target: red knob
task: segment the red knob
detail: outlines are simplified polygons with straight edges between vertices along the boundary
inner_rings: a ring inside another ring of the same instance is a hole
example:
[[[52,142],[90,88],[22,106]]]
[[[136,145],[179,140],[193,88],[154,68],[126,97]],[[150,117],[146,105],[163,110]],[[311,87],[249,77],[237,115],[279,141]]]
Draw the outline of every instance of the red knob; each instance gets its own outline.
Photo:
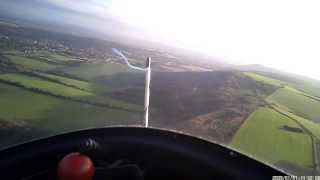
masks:
[[[77,152],[75,152],[67,155],[59,162],[58,167],[58,172],[59,180],[92,180],[95,172],[95,168],[93,163],[91,159],[87,156]]]

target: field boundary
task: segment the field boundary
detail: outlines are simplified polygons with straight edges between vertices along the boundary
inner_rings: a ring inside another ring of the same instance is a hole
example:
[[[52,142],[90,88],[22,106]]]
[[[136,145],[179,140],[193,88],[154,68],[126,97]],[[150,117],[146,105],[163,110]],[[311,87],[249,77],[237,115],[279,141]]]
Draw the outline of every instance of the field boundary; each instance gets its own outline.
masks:
[[[91,105],[99,107],[108,108],[110,109],[121,110],[134,113],[141,113],[142,111],[135,110],[119,107],[108,104],[93,102],[86,100],[79,99],[66,96],[59,95],[57,94],[53,94],[47,91],[42,90],[37,88],[27,87],[19,83],[15,82],[8,81],[1,79],[0,78],[0,83],[2,83],[18,87],[32,92],[41,94],[65,100],[69,100],[75,102]]]
[[[93,91],[89,91],[85,89],[77,87],[77,86],[66,83],[63,82],[57,79],[52,78],[43,76],[43,75],[36,73],[38,72],[32,72],[24,71],[22,72],[18,72],[21,74],[34,77],[49,81],[60,84],[66,86],[76,89],[87,92],[91,92]],[[80,81],[81,80],[73,79],[69,78],[69,79],[74,80]],[[65,76],[64,78],[66,78]],[[84,80],[83,82],[85,82]]]
[[[275,106],[270,104],[268,104],[268,107],[272,109],[282,115],[285,116],[293,121],[298,125],[310,136],[312,143],[313,156],[314,162],[314,169],[316,172],[320,172],[320,158],[319,154],[318,147],[320,148],[320,140],[307,128],[300,122],[294,118],[290,116],[285,113],[284,113]]]
[[[306,127],[303,124],[293,117],[285,113],[286,110],[282,110],[281,107],[277,107],[277,106],[278,105],[268,101],[267,99],[279,90],[283,89],[284,88],[290,88],[296,91],[294,93],[304,96],[315,101],[320,101],[317,96],[314,96],[307,93],[289,84],[285,83],[286,84],[280,84],[279,82],[279,86],[275,86],[272,82],[267,82],[260,79],[256,79],[249,74],[243,73],[247,76],[253,79],[253,80],[278,87],[275,91],[263,99],[262,99],[267,107],[284,116],[290,119],[291,120],[301,128],[302,128],[305,133],[310,137],[312,142],[313,162],[313,168],[314,174],[320,173],[320,139],[316,136]],[[270,78],[267,76],[258,74],[254,72],[253,73],[263,77]],[[271,80],[276,80],[277,82],[277,79],[271,78]],[[241,125],[239,129],[241,129]],[[287,113],[292,113],[290,112],[289,112]],[[252,112],[253,113],[256,111]]]

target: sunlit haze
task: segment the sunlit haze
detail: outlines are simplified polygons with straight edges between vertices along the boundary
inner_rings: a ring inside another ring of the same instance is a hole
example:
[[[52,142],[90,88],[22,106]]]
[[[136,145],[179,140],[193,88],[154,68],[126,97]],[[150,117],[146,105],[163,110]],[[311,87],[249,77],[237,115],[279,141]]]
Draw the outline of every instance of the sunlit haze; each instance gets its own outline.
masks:
[[[99,0],[32,0],[41,3],[46,3],[72,11],[92,15],[101,19],[90,24],[106,31],[111,28],[118,32],[123,31],[127,34],[134,34],[142,38],[187,48],[191,48],[211,55],[230,62],[235,62],[241,64],[260,64],[282,70],[320,79],[320,53],[319,49],[320,45],[320,26],[319,22],[320,12],[320,6],[319,1],[303,0],[271,0],[267,1],[251,0],[226,0],[222,1],[210,0],[192,0],[188,1],[182,0],[113,0],[109,1]],[[135,28],[134,32],[121,27],[117,28],[112,24],[99,26],[102,18],[111,18],[126,24],[128,24]],[[79,18],[86,26],[89,24],[83,20],[86,18]]]
[[[319,23],[320,11],[319,1],[303,1],[281,0],[258,1],[254,0],[236,1],[238,0],[215,1],[211,0],[205,1],[179,1],[165,0],[159,1],[141,0],[115,1],[111,3],[111,8],[114,14],[118,15],[130,23],[141,26],[147,30],[156,34],[160,34],[166,41],[179,42],[180,45],[187,47],[195,48],[215,56],[243,64],[261,64],[287,71],[309,76],[315,78],[320,79],[320,53],[319,49],[320,45],[320,27]]]

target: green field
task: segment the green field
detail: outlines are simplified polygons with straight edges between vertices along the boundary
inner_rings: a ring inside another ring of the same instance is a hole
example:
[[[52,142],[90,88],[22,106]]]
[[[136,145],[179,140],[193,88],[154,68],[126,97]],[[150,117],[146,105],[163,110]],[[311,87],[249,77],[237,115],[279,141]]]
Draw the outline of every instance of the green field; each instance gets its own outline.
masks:
[[[320,151],[314,148],[312,139],[320,139],[320,101],[316,95],[317,90],[310,81],[303,82],[303,84],[295,84],[293,80],[288,82],[284,81],[285,77],[279,80],[251,72],[245,72],[245,75],[249,76],[257,81],[272,85],[279,88],[265,99],[270,108],[262,107],[252,113],[242,126],[238,130],[232,141],[231,145],[236,148],[242,151],[252,155],[260,159],[293,172],[299,171],[304,173],[313,171],[313,166],[316,160],[314,155],[314,151]],[[304,132],[304,133],[280,129],[284,124],[288,127],[298,128]],[[290,81],[293,78],[288,77]]]
[[[73,79],[61,76],[53,75],[54,74],[40,73],[36,73],[39,75],[43,77],[49,78],[50,79],[57,80],[65,84],[77,87],[77,88],[82,89],[87,91],[91,91],[93,90],[92,86],[93,85],[88,82],[74,79]]]
[[[11,74],[6,74],[0,75],[0,79],[3,80],[11,82],[16,82],[25,86],[26,87],[31,88],[35,88],[40,89],[44,91],[49,92],[53,94],[58,95],[69,97],[82,96],[90,96],[93,94],[92,93],[85,91],[66,86],[63,85],[58,83],[47,81],[43,79],[35,77],[23,75],[24,74],[17,74],[9,73]]]
[[[299,85],[294,86],[296,87],[300,90],[313,96],[315,96],[319,98],[320,100],[320,83],[316,85],[309,84]]]
[[[76,58],[66,54],[62,53],[56,53],[45,51],[38,51],[32,56],[39,57],[40,57],[50,62],[58,63],[61,64],[73,62],[81,62],[80,60]]]
[[[58,99],[24,90],[20,88],[13,86],[0,83],[0,100],[1,108],[0,115],[1,119],[17,120],[34,119],[41,117],[41,112],[45,112],[50,110],[53,107],[60,104],[61,100]]]
[[[267,101],[287,107],[293,113],[306,119],[312,120],[312,121],[320,123],[320,102],[318,101],[305,96],[301,93],[299,93],[295,90],[293,90],[287,87],[283,88],[281,88],[277,90],[277,91],[267,98]]]
[[[139,124],[142,114],[132,113],[126,111],[116,110],[89,105],[56,98],[24,90],[20,88],[13,86],[0,83],[0,103],[1,105],[0,118],[9,121],[22,121],[31,125],[31,126],[49,130],[49,132],[58,132],[71,131],[75,129],[94,127],[100,127],[108,125],[127,124]]]
[[[315,137],[319,139],[320,139],[320,123],[316,123],[302,117],[296,115],[287,111],[282,109],[282,108],[277,106],[277,105],[272,106],[280,112],[284,114],[293,119],[305,128]]]
[[[301,167],[302,168],[311,168],[313,164],[312,142],[310,136],[304,133],[298,133],[279,129],[285,125],[292,127],[299,127],[294,121],[269,108],[260,108],[252,114],[250,116],[237,132],[232,141],[231,146],[232,146],[256,158],[273,164],[286,163]]]
[[[111,75],[116,74],[114,73],[129,72],[130,70],[127,66],[120,64],[116,63],[96,62],[94,63],[83,63],[77,66],[69,67],[63,69],[64,72],[84,79],[93,79],[100,76]]]
[[[256,72],[259,74],[266,77],[275,79],[285,82],[291,86],[304,92],[314,96],[320,97],[320,81],[318,80],[312,79],[310,78],[297,75],[284,73],[276,73],[260,72]]]
[[[30,126],[52,133],[64,132],[82,128],[99,127],[110,125],[141,124],[142,113],[125,111],[117,108],[122,108],[140,111],[144,108],[140,106],[97,94],[97,89],[107,90],[109,85],[103,84],[104,85],[69,78],[62,76],[45,73],[42,72],[46,71],[58,69],[63,67],[72,69],[75,74],[83,74],[86,79],[88,74],[93,73],[92,77],[126,71],[126,67],[119,64],[103,63],[85,63],[77,67],[68,67],[68,63],[72,61],[82,61],[66,55],[48,52],[38,52],[39,55],[49,61],[56,62],[67,62],[64,66],[45,62],[37,58],[23,57],[20,52],[11,50],[5,52],[5,56],[9,58],[13,63],[26,69],[33,72],[38,77],[20,73],[9,73],[0,75],[0,79],[6,82],[13,82],[18,84],[17,86],[0,83],[0,102],[1,106],[0,119],[5,121],[20,122],[26,123]],[[50,94],[74,98],[84,100],[83,102],[76,102],[71,99],[66,99],[50,96]],[[107,104],[108,106],[92,105],[84,102],[88,102]],[[38,89],[49,94],[42,94],[32,90]],[[115,108],[110,109],[109,105]]]
[[[86,100],[92,102],[104,104],[115,107],[116,108],[124,108],[136,111],[142,111],[142,106],[130,103],[124,101],[111,98],[107,96],[101,96],[94,93],[78,89],[54,82],[49,81],[39,78],[36,77],[19,74],[9,73],[11,74],[6,74],[0,75],[0,80],[3,80],[9,82],[13,82],[21,84],[26,87],[28,88],[39,89],[43,91],[48,92],[52,94],[61,96],[66,97],[74,97],[77,99]]]
[[[53,69],[61,67],[62,66],[50,64],[36,60],[29,58],[21,56],[11,55],[4,55],[10,59],[10,61],[19,66],[21,66],[28,69],[35,70],[39,70],[44,71],[53,70]]]
[[[59,61],[70,61],[74,60],[74,59],[68,56],[56,53],[46,52],[48,51],[41,51],[43,52],[39,52],[37,53],[41,56],[43,56],[58,62]]]
[[[287,84],[286,82],[275,79],[269,77],[263,76],[253,72],[243,72],[245,75],[250,77],[257,81],[272,85],[276,87],[280,87],[283,86]]]

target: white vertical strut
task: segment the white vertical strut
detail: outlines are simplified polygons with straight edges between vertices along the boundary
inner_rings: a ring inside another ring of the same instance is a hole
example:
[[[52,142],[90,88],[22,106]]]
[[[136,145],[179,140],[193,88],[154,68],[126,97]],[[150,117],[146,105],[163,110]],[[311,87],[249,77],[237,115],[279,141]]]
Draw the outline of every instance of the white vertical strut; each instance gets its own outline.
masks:
[[[145,82],[145,92],[144,107],[145,113],[144,117],[145,123],[145,127],[148,127],[149,125],[149,119],[148,121],[149,113],[149,105],[150,89],[151,72],[151,59],[152,58],[148,57],[146,63],[146,73],[145,77],[146,75]]]
[[[127,58],[122,54],[122,52],[117,49],[113,48],[112,47],[112,51],[116,54],[120,56],[125,62],[129,68],[137,70],[144,71],[145,73],[145,89],[144,106],[144,113],[145,111],[144,117],[145,127],[148,127],[149,125],[149,107],[150,89],[151,71],[151,59],[149,56],[147,59],[145,68],[141,68],[136,66],[131,65]]]

